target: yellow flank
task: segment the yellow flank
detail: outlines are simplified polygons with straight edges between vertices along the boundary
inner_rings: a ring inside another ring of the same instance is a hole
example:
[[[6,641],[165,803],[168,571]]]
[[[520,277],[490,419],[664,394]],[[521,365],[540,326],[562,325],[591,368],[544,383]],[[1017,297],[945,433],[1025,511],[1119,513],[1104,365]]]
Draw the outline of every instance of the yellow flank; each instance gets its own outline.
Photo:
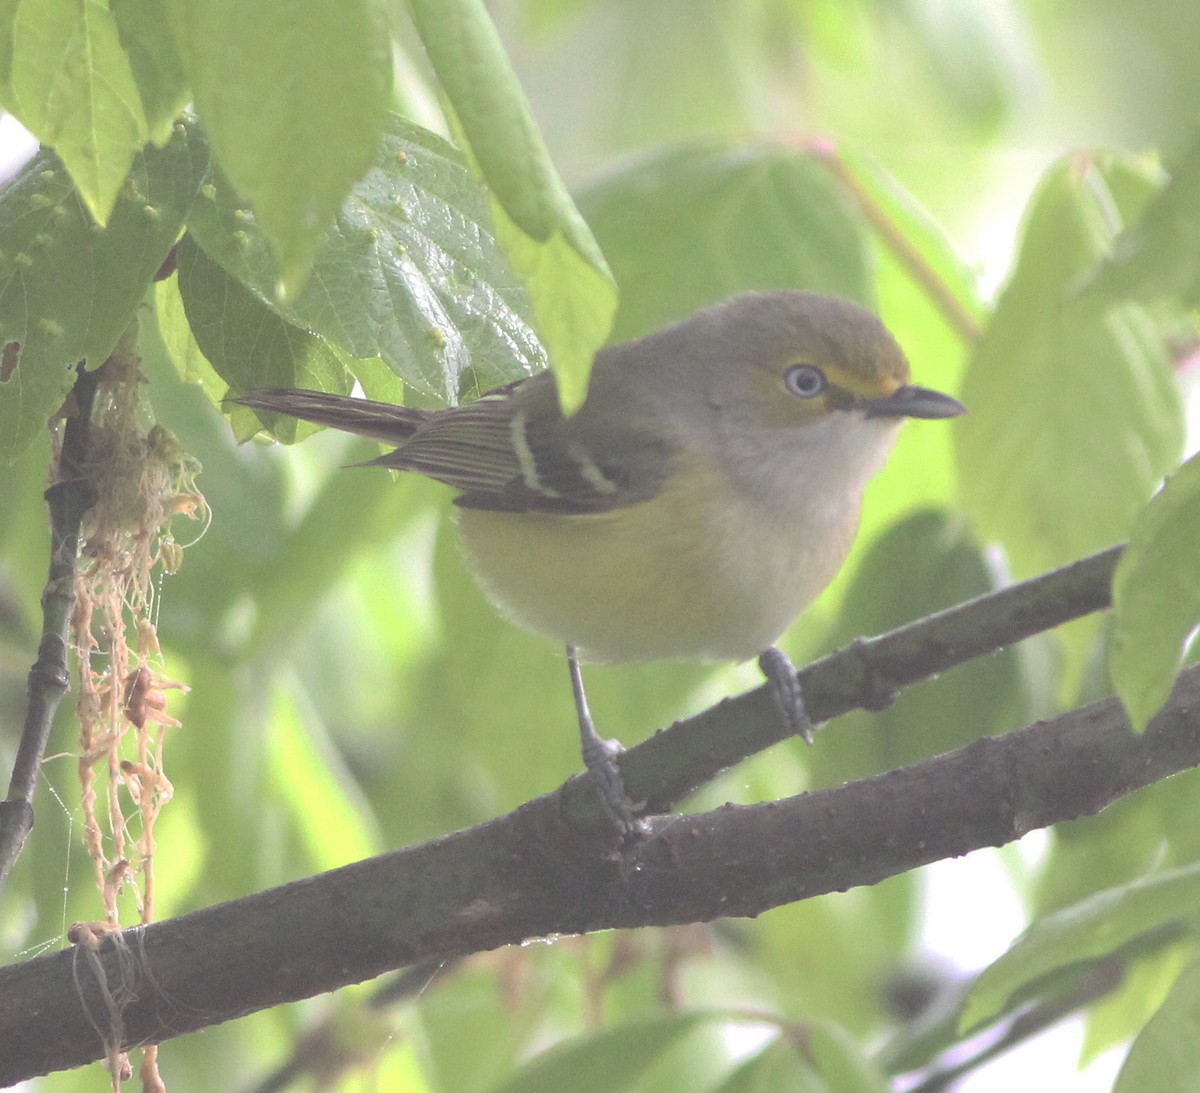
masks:
[[[484,589],[514,622],[577,647],[589,660],[622,661],[670,658],[742,661],[768,648],[835,574],[849,548],[858,520],[858,496],[845,496],[816,512],[808,502],[829,492],[799,489],[800,506],[738,491],[724,474],[694,459],[687,473],[674,475],[663,493],[648,501],[600,514],[566,516],[464,509],[457,515],[463,540]]]

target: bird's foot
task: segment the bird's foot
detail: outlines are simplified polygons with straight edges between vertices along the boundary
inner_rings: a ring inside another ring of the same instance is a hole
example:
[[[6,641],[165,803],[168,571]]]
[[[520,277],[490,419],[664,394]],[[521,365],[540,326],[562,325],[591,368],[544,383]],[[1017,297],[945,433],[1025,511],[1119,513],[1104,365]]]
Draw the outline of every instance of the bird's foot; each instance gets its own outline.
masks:
[[[798,735],[808,744],[812,745],[814,727],[806,712],[796,669],[788,656],[772,645],[758,657],[758,664],[765,677],[785,725],[791,734]]]

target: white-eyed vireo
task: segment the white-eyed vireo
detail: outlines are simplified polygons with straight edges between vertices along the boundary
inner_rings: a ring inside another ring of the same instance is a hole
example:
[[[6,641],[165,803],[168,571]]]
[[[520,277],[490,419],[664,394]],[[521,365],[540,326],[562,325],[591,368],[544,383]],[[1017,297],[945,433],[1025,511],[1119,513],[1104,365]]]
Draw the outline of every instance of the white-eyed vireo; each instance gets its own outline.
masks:
[[[950,418],[965,411],[955,398],[908,384],[909,366],[896,342],[876,317],[852,303],[823,295],[781,291],[741,295],[649,336],[602,350],[596,357],[586,401],[576,414],[564,419],[550,371],[507,385],[467,405],[429,411],[301,390],[261,389],[234,400],[257,411],[284,414],[398,445],[371,464],[423,474],[457,488],[458,527],[482,587],[512,620],[566,644],[587,765],[610,817],[625,831],[635,824],[615,760],[620,746],[595,734],[583,692],[576,654],[604,661],[685,658],[738,661],[757,656],[787,719],[807,739],[809,730],[791,663],[772,644],[839,569],[855,535],[864,485],[882,465],[904,418]]]

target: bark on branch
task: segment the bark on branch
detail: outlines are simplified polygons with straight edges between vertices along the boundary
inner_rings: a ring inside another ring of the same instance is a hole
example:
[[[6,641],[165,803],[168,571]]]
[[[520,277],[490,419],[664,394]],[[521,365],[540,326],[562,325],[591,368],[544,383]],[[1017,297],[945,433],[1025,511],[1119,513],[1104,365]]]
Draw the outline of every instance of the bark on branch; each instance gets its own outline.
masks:
[[[1182,675],[1171,702],[1143,737],[1133,736],[1119,704],[1113,699],[874,778],[767,804],[652,819],[647,840],[624,849],[604,837],[587,783],[580,778],[487,824],[208,909],[0,970],[0,1083],[98,1059],[112,1043],[124,1048],[169,1037],[416,963],[475,952],[539,936],[752,915],[784,903],[879,880],[933,861],[1016,839],[1030,830],[1096,812],[1124,794],[1200,763],[1200,668]],[[1113,551],[851,648],[806,669],[803,678],[814,716],[825,718],[856,702],[869,704],[886,691],[1103,605],[1117,551]],[[776,716],[764,696],[755,691],[663,733],[626,754],[634,790],[654,783],[659,802],[673,799],[698,779],[777,739]],[[731,719],[742,739],[733,752],[714,747],[713,724]]]

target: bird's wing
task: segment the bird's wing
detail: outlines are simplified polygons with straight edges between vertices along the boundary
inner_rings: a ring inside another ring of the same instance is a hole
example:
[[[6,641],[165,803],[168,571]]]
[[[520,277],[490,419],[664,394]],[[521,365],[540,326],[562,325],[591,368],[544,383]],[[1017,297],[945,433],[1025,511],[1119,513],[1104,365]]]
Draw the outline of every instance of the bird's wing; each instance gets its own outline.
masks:
[[[668,446],[623,420],[605,430],[602,446],[595,440],[586,408],[570,419],[563,419],[552,381],[538,377],[495,390],[470,404],[433,413],[402,447],[371,462],[392,468],[416,471],[460,489],[459,506],[497,511],[578,514],[606,512],[643,501],[657,493],[667,469]]]

